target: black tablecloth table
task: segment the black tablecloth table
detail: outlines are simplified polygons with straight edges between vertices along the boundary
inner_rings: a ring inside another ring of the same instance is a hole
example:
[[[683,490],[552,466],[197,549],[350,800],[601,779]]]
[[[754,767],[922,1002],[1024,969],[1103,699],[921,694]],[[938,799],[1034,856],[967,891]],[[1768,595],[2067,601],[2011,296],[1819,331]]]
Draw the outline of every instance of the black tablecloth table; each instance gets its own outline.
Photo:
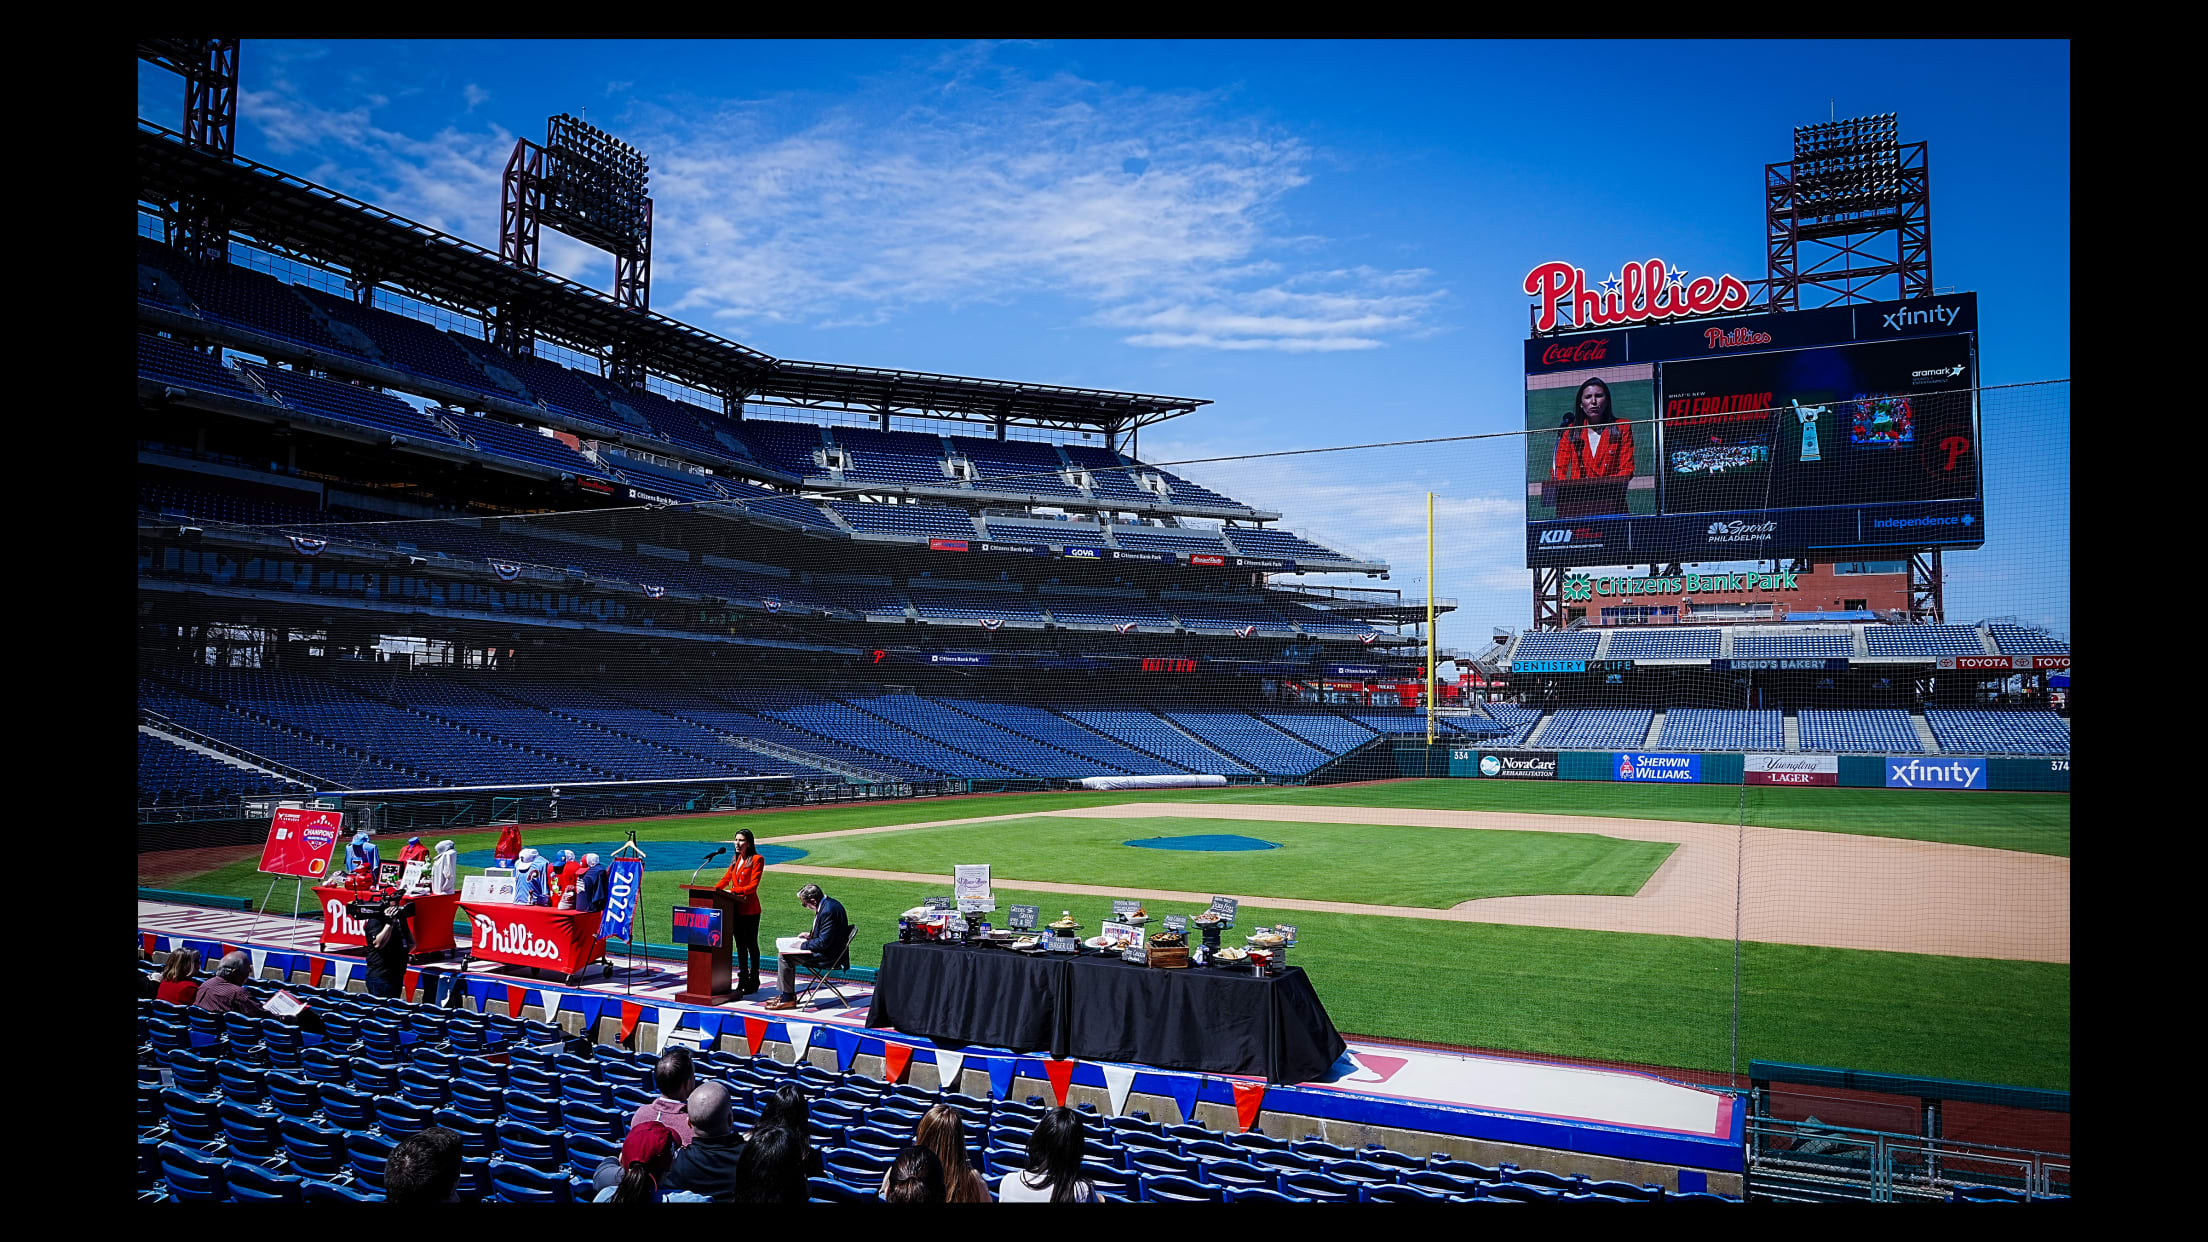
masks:
[[[1231,1074],[1261,1075],[1273,1083],[1306,1082],[1323,1076],[1347,1049],[1303,971],[1293,966],[1270,978],[1219,968],[1160,969],[1134,965],[1114,957],[1023,955],[996,948],[924,943],[885,945],[867,1025],[921,1036],[950,1045],[975,1044],[1027,1052]]]
[[[936,943],[885,943],[866,1025],[918,1035],[946,1044],[978,1044],[1024,1052],[1046,1051],[1058,1059],[1068,1055],[1066,1016],[1070,1010],[1068,990],[1071,962],[1067,957],[1030,956],[999,949]]]

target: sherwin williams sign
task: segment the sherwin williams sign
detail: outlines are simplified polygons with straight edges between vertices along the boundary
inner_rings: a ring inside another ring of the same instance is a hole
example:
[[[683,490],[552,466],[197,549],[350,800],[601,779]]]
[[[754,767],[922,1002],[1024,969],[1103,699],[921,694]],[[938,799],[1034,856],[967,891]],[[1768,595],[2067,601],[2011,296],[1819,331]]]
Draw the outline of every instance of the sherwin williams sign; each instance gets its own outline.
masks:
[[[1701,783],[1701,754],[1656,754],[1622,753],[1617,755],[1612,779],[1619,781],[1650,782]]]
[[[1921,758],[1888,757],[1884,761],[1887,772],[1886,787],[1891,788],[1983,790],[1987,788],[1987,764],[1986,760],[1952,759],[1927,761]]]

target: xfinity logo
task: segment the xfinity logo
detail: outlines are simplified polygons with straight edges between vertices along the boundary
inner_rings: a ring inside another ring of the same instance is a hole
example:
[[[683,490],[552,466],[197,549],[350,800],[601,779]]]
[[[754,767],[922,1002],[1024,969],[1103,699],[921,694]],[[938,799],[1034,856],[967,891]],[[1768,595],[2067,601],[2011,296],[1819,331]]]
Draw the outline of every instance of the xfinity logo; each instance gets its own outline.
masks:
[[[1965,368],[1964,364],[1957,364],[1950,367],[1912,371],[1912,380],[1917,381],[1945,379],[1952,379],[1960,376]]]
[[[1897,759],[1888,759],[1889,774],[1886,784],[1891,788],[1985,789],[1986,764],[1973,764],[1960,760],[1949,763],[1927,763],[1914,759],[1904,763]]]
[[[1903,308],[1886,314],[1883,318],[1884,326],[1890,331],[1900,331],[1903,327],[1924,325],[1952,326],[1959,316],[1959,309],[1948,306],[1937,305],[1926,309],[1913,309]]]
[[[1712,523],[1707,530],[1708,541],[1733,543],[1766,542],[1772,539],[1778,525],[1776,521],[1757,523],[1734,521]]]

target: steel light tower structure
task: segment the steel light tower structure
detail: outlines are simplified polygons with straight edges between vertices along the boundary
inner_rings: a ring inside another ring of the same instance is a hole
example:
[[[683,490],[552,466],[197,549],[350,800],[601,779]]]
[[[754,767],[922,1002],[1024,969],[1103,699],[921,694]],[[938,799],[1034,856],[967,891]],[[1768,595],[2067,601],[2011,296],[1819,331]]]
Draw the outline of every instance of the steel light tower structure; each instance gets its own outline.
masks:
[[[615,302],[641,313],[649,309],[653,209],[647,157],[635,148],[577,117],[562,114],[549,118],[544,143],[518,138],[502,181],[500,259],[528,271],[539,270],[539,231],[545,225],[612,254],[617,265],[612,293]],[[491,322],[493,343],[516,353],[532,353],[534,346],[532,307],[518,303],[497,308]],[[642,385],[647,362],[625,337],[615,343],[608,362],[611,379],[634,386]]]
[[[185,147],[228,159],[234,155],[240,41],[235,38],[177,38],[138,39],[136,46],[139,59],[182,76],[186,85],[181,131]],[[181,252],[203,261],[225,261],[230,219],[225,204],[198,196],[187,196],[165,204],[164,221],[166,241]]]
[[[1774,312],[1851,302],[1907,299],[1932,293],[1929,171],[1927,143],[1900,144],[1895,113],[1795,127],[1793,159],[1766,165],[1765,182],[1768,270],[1767,309]]]

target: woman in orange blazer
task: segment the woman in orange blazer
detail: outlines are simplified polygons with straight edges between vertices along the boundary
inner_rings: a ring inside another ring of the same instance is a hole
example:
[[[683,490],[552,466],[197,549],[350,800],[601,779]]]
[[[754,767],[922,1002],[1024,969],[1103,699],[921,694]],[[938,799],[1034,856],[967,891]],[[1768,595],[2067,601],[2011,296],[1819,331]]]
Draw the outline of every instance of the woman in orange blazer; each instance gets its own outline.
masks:
[[[1581,385],[1575,396],[1574,405],[1561,424],[1552,467],[1552,479],[1557,482],[1604,478],[1631,478],[1634,468],[1634,441],[1631,424],[1619,422],[1613,412],[1609,386],[1599,378],[1590,378]]]
[[[749,830],[740,830],[733,840],[736,856],[715,887],[733,892],[737,900],[731,942],[737,953],[739,995],[749,995],[760,988],[760,950],[758,936],[762,907],[756,895],[762,877],[764,862],[756,850],[753,835]]]

